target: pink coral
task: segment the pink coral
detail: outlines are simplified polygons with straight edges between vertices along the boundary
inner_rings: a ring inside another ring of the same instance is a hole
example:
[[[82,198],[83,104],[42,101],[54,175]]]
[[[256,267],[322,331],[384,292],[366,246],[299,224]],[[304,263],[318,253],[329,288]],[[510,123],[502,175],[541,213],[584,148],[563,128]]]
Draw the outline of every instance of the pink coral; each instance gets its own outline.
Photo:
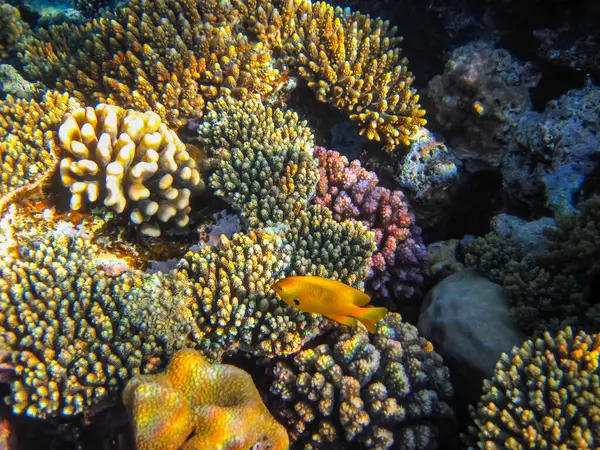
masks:
[[[333,213],[335,220],[359,220],[376,233],[377,250],[371,258],[371,270],[365,286],[369,294],[378,294],[384,297],[396,297],[397,301],[409,300],[420,294],[426,265],[426,249],[422,242],[420,229],[415,225],[413,216],[401,191],[392,191],[378,185],[379,181],[376,174],[363,168],[358,160],[350,162],[337,152],[315,146],[314,155],[318,158],[320,177],[317,187],[316,203],[328,207]]]

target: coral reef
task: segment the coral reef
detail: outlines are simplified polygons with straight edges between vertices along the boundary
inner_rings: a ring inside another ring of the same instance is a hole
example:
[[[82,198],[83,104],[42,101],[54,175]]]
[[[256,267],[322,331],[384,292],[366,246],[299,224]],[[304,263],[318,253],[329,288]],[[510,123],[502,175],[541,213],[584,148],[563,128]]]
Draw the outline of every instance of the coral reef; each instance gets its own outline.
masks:
[[[305,122],[300,122],[297,115],[290,111],[268,107],[255,100],[236,101],[228,96],[208,105],[205,119],[198,129],[200,139],[209,155],[214,156],[216,169],[210,178],[210,184],[215,190],[217,195],[222,197],[241,213],[250,226],[269,225],[290,221],[303,209],[314,192],[318,177],[317,167],[312,157],[313,135]]]
[[[520,348],[514,347],[511,357],[504,353],[496,366],[494,376],[484,382],[484,392],[476,407],[471,407],[470,412],[474,422],[465,438],[470,448],[505,448],[509,449],[538,448],[559,449],[566,448],[591,449],[600,446],[600,425],[598,413],[600,409],[600,372],[598,362],[598,355],[600,351],[600,338],[597,334],[589,335],[583,332],[576,333],[569,327],[553,336],[546,332],[542,338],[524,342]]]
[[[385,150],[392,151],[398,144],[409,145],[416,132],[427,122],[422,118],[426,112],[419,105],[419,97],[411,86],[414,78],[407,68],[407,59],[401,58],[399,44],[402,40],[388,22],[357,13],[351,13],[349,9],[335,8],[324,2],[313,3],[309,0],[294,1],[234,0],[234,4],[241,15],[250,21],[250,28],[266,46],[282,53],[286,61],[299,76],[305,79],[320,101],[328,103],[347,114],[359,124],[360,132],[370,139],[381,141]]]
[[[193,119],[201,118],[205,100],[226,94],[242,98],[267,95],[273,100],[284,84],[281,73],[274,66],[269,55],[260,43],[250,43],[246,35],[233,28],[237,20],[226,7],[215,2],[164,0],[149,2],[135,0],[120,5],[100,19],[81,26],[69,25],[56,26],[46,30],[40,30],[23,44],[25,70],[30,76],[42,81],[49,87],[58,86],[89,105],[99,101],[144,111],[150,110],[158,114],[171,128],[176,129]]]
[[[414,218],[401,191],[391,191],[379,185],[377,175],[364,169],[358,160],[350,162],[337,152],[329,151],[321,147],[316,147],[314,153],[318,159],[320,176],[315,203],[326,206],[333,212],[333,217],[338,221],[350,219],[360,221],[375,233],[377,250],[370,259],[370,271],[366,281],[367,292],[380,295],[400,303],[414,299],[420,295],[427,263],[427,254],[420,235],[420,229],[415,225]]]
[[[353,443],[368,449],[385,449],[396,444],[408,449],[437,448],[441,431],[451,424],[453,417],[452,409],[447,403],[452,396],[448,370],[426,340],[418,336],[416,328],[402,321],[400,315],[391,313],[383,319],[372,337],[362,331],[330,337],[330,342],[299,352],[291,362],[277,361],[272,369],[274,378],[270,389],[279,407],[277,414],[287,425],[291,440],[300,448],[349,448]]]
[[[21,15],[18,9],[6,3],[5,0],[0,0],[0,60],[6,58],[12,51],[16,50],[17,44],[20,39],[24,37],[25,34],[29,32],[29,28],[26,23],[21,20]]]
[[[209,364],[196,350],[184,349],[175,354],[164,372],[156,375],[141,375],[130,380],[123,393],[123,401],[131,414],[137,450],[154,450],[186,448],[192,450],[246,448],[258,449],[287,450],[289,446],[287,432],[269,413],[249,374],[234,366],[222,364]]]
[[[368,259],[374,249],[373,235],[364,226],[351,222],[336,223],[327,209],[317,206],[301,212],[288,230],[279,235],[260,231],[234,235],[231,239],[222,237],[219,243],[185,255],[171,272],[143,272],[125,263],[109,249],[95,245],[97,227],[93,223],[76,229],[68,222],[55,219],[50,209],[32,215],[11,205],[2,222],[2,260],[0,268],[0,343],[10,349],[9,363],[16,369],[9,400],[14,412],[40,418],[77,414],[104,401],[111,402],[127,380],[137,374],[156,370],[178,347],[194,347],[213,360],[227,351],[232,352],[239,348],[258,356],[285,355],[299,350],[305,342],[315,337],[329,323],[317,315],[303,314],[280,301],[269,286],[287,274],[327,276],[357,287],[364,281]]]
[[[0,265],[0,345],[10,349],[7,361],[14,369],[15,376],[7,402],[15,413],[39,418],[80,413],[90,406],[114,396],[129,378],[139,373],[154,370],[163,360],[163,347],[154,337],[135,334],[118,304],[118,293],[131,287],[121,283],[111,286],[110,279],[98,266],[98,260],[106,253],[91,241],[90,228],[74,229],[65,222],[58,222],[48,213],[33,217],[11,205],[1,219],[0,228],[5,239],[2,243]]]
[[[511,302],[514,317],[526,332],[536,334],[549,330],[557,330],[569,324],[577,324],[586,329],[596,330],[600,324],[600,314],[594,292],[594,282],[599,272],[597,261],[600,250],[600,196],[594,196],[580,205],[581,214],[558,218],[556,228],[546,228],[546,247],[536,254],[526,250],[514,239],[509,239],[497,233],[492,233],[467,243],[463,249],[465,264],[480,270],[494,281],[502,284]]]
[[[429,83],[425,95],[433,103],[429,108],[430,122],[443,133],[456,156],[464,161],[468,169],[474,171],[482,167],[498,167],[518,129],[517,122],[521,114],[531,109],[528,90],[537,84],[539,77],[530,63],[522,64],[503,49],[494,49],[493,45],[484,41],[475,41],[453,51],[446,65],[444,73],[433,78]]]
[[[56,133],[56,128],[69,108],[69,96],[55,91],[48,91],[39,102],[35,100],[17,99],[9,95],[0,102],[0,210],[13,198],[37,187],[47,180],[54,170],[57,163],[56,146],[53,139]]]
[[[162,123],[158,115],[152,112],[141,113],[133,110],[125,110],[119,107],[100,103],[94,108],[79,108],[67,115],[58,130],[58,141],[66,156],[61,159],[59,164],[61,182],[71,191],[70,208],[78,211],[85,204],[93,205],[99,201],[119,214],[127,211],[132,222],[139,225],[142,234],[155,237],[161,234],[160,226],[173,222],[181,228],[189,223],[190,196],[202,190],[204,185],[196,163],[175,133]]]

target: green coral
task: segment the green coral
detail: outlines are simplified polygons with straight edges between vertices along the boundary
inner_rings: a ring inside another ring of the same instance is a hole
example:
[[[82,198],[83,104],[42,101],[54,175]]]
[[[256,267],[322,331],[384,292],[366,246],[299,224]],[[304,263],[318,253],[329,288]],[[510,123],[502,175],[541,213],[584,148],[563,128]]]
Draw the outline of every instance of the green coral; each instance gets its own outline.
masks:
[[[570,327],[553,336],[546,332],[542,338],[527,341],[519,348],[513,349],[512,356],[503,354],[496,366],[494,376],[484,382],[484,392],[476,406],[469,409],[474,422],[464,437],[470,449],[478,448],[495,449],[521,449],[525,448],[552,449],[598,448],[600,444],[600,372],[598,358],[600,350],[600,337],[582,332],[576,334]]]
[[[300,121],[296,113],[286,110],[268,107],[255,100],[240,102],[228,97],[208,105],[205,119],[198,129],[201,141],[214,160],[217,167],[210,179],[210,184],[215,190],[217,195],[224,198],[243,215],[251,227],[276,224],[292,220],[314,194],[319,175],[316,163],[312,156],[313,136],[305,121]]]
[[[395,444],[407,449],[437,448],[440,443],[440,431],[452,429],[453,413],[448,403],[453,393],[448,370],[442,363],[441,357],[432,351],[431,344],[419,336],[415,327],[402,321],[400,314],[389,314],[380,323],[375,334],[371,335],[362,331],[330,336],[330,342],[299,352],[291,362],[277,361],[273,367],[274,380],[270,389],[280,417],[286,424],[292,441],[296,442],[297,448],[313,449],[322,448],[348,448],[355,443],[369,449],[386,449]]]

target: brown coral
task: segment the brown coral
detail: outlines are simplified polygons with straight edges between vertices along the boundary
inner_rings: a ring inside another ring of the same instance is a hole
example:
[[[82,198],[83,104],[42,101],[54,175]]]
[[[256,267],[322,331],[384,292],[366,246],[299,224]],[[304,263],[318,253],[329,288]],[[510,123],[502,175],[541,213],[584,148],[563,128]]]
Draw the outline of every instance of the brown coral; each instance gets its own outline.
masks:
[[[6,203],[19,194],[24,193],[42,184],[51,174],[54,170],[57,162],[56,149],[54,139],[58,125],[69,107],[69,96],[55,91],[48,91],[40,102],[33,100],[16,99],[9,95],[0,104],[0,211]]]
[[[399,44],[402,39],[396,36],[396,28],[390,28],[389,22],[358,13],[351,13],[349,9],[335,8],[324,2],[313,3],[309,0],[270,1],[262,0],[234,0],[234,4],[244,17],[248,17],[252,28],[262,42],[285,55],[286,59],[301,77],[305,79],[321,101],[329,103],[347,114],[360,125],[360,133],[371,139],[384,142],[384,150],[391,151],[399,144],[408,145],[416,133],[426,122],[423,118],[425,112],[419,105],[419,97],[411,87],[413,76],[407,69],[407,59],[401,57]]]
[[[242,98],[265,95],[276,96],[275,92],[282,87],[281,73],[274,68],[269,54],[260,43],[252,43],[234,27],[238,19],[217,2],[203,2],[199,0],[159,0],[150,2],[135,0],[119,5],[113,13],[82,26],[64,25],[40,31],[23,45],[25,68],[29,75],[44,82],[49,86],[59,85],[78,98],[89,103],[103,102],[144,111],[152,110],[176,130],[189,120],[201,118],[205,99],[227,94]],[[203,3],[204,14],[198,7]]]
[[[249,374],[234,366],[223,364],[211,364],[205,361],[199,353],[189,348],[175,354],[164,373],[134,377],[128,384],[123,393],[123,400],[132,417],[134,433],[138,450],[160,450],[184,448],[191,450],[259,449],[288,450],[289,442],[286,430],[269,413]]]
[[[196,164],[177,135],[163,124],[157,114],[150,112],[142,113],[105,104],[99,104],[94,108],[79,108],[66,116],[58,131],[58,140],[66,155],[60,160],[60,177],[63,184],[69,188],[71,193],[70,208],[78,211],[85,202],[94,203],[103,199],[103,204],[118,213],[129,212],[130,221],[141,225],[141,232],[146,235],[157,236],[161,234],[160,225],[171,221],[182,228],[189,222],[190,196],[202,189],[204,185]]]
[[[1,60],[7,57],[11,51],[15,50],[17,42],[30,30],[26,23],[21,20],[21,16],[18,9],[10,5],[5,3],[5,0],[0,0],[0,60]]]

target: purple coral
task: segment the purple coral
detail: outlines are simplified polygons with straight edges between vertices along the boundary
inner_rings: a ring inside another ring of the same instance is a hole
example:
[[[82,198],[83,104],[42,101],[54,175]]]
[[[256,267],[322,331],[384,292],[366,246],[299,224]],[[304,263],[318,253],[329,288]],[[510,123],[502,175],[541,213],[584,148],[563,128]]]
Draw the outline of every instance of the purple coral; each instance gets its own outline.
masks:
[[[378,185],[379,180],[376,174],[363,168],[358,160],[350,162],[337,152],[320,147],[315,147],[314,155],[318,158],[320,175],[315,202],[331,209],[336,220],[359,220],[376,234],[377,249],[371,258],[369,275],[365,283],[366,292],[388,298],[394,296],[398,302],[410,300],[420,295],[426,268],[426,249],[422,241],[420,228],[415,225],[414,215],[410,212],[403,193],[397,190],[393,191]]]

